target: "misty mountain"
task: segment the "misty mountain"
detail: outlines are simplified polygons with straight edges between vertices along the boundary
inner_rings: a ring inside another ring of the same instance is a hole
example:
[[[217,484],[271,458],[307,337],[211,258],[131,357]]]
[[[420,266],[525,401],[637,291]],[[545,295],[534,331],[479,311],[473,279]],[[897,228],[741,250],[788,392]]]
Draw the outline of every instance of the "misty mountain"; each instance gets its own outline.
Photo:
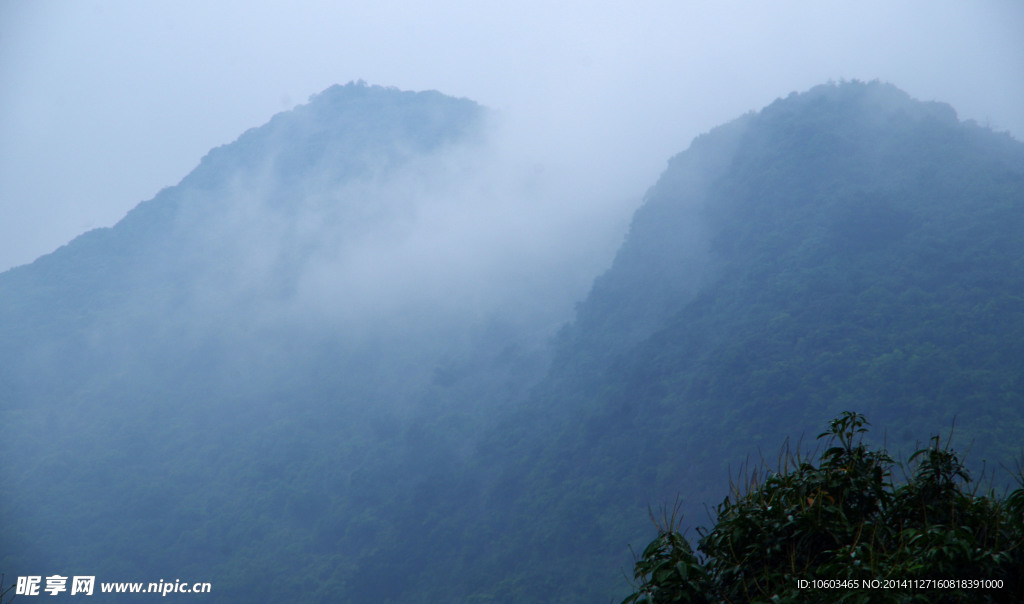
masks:
[[[3,439],[5,496],[0,507],[0,566],[6,573],[59,572],[123,578],[189,576],[217,582],[223,601],[253,600],[268,575],[302,572],[274,587],[304,602],[316,588],[333,595],[339,589],[308,585],[307,572],[345,575],[356,560],[392,537],[382,502],[409,498],[437,475],[461,464],[477,434],[524,396],[546,367],[547,342],[597,269],[606,227],[584,236],[564,232],[565,220],[555,210],[515,215],[555,196],[527,170],[497,162],[492,115],[475,103],[430,92],[405,92],[360,84],[333,87],[210,153],[180,182],[139,205],[113,227],[90,231],[49,255],[0,275],[0,413],[10,438]],[[569,241],[581,248],[564,255],[551,254]]]
[[[600,277],[558,339],[551,369],[517,418],[498,428],[479,450],[496,481],[488,500],[533,566],[520,563],[520,582],[492,592],[502,601],[594,601],[615,590],[632,561],[619,543],[646,544],[653,533],[646,508],[680,503],[689,527],[705,525],[743,464],[774,459],[786,437],[810,450],[819,427],[846,408],[864,412],[893,450],[909,453],[932,434],[952,435],[976,470],[1013,466],[1022,449],[1024,330],[1024,239],[1024,144],[971,123],[961,123],[948,105],[915,101],[891,85],[854,82],[820,87],[788,97],[701,136],[675,158],[647,194],[610,269]],[[496,574],[512,560],[495,549],[477,567]]]
[[[743,464],[774,459],[785,438],[810,450],[820,426],[846,408],[865,412],[892,450],[908,454],[932,434],[952,435],[978,476],[996,467],[996,485],[1013,479],[998,466],[1011,467],[1021,452],[1024,412],[1019,365],[1024,356],[1020,228],[1024,219],[1024,146],[1011,138],[959,120],[949,105],[916,102],[891,85],[852,82],[795,94],[701,136],[676,157],[646,196],[617,255],[555,341],[551,369],[524,404],[483,439],[473,460],[478,482],[457,486],[460,500],[419,549],[407,542],[365,560],[353,585],[366,589],[397,567],[413,584],[391,583],[390,600],[460,601],[477,594],[483,601],[602,601],[622,592],[632,559],[625,544],[642,545],[654,534],[647,507],[680,503],[689,528],[704,525]],[[459,580],[435,581],[453,571]]]
[[[645,194],[625,234],[591,226],[586,213],[560,210],[566,186],[551,187],[531,164],[495,150],[494,116],[471,101],[355,84],[332,88],[207,155],[183,181],[141,204],[114,227],[87,233],[52,254],[0,275],[0,419],[3,425],[0,569],[10,575],[96,575],[98,580],[212,582],[211,601],[604,602],[628,591],[629,548],[650,541],[649,507],[681,501],[689,526],[709,524],[706,510],[724,497],[730,476],[745,460],[774,455],[785,437],[808,440],[842,409],[864,412],[893,447],[905,449],[956,422],[955,443],[973,443],[967,462],[1010,465],[1022,446],[1024,331],[1024,144],[958,118],[947,104],[917,102],[889,84],[849,82],[794,94],[695,138]]]
[[[32,347],[38,349],[40,340],[52,340],[53,353],[68,355],[54,366],[61,373],[100,354],[162,354],[168,344],[186,332],[201,340],[215,339],[217,333],[234,327],[233,338],[261,328],[260,315],[313,312],[306,308],[267,308],[297,298],[319,268],[367,240],[382,239],[406,226],[414,209],[410,198],[429,185],[414,180],[428,154],[471,137],[481,126],[484,111],[475,104],[430,93],[413,94],[355,85],[331,88],[294,111],[278,115],[265,126],[246,132],[233,144],[212,150],[182,182],[138,206],[113,228],[93,230],[35,263],[9,271],[0,284],[5,326],[32,326]],[[46,364],[18,367],[26,338],[5,338],[7,381],[27,390],[45,381],[74,387],[74,379],[40,380],[32,372]],[[332,276],[338,287],[355,283],[345,274]],[[136,337],[140,330],[152,330],[148,338]]]

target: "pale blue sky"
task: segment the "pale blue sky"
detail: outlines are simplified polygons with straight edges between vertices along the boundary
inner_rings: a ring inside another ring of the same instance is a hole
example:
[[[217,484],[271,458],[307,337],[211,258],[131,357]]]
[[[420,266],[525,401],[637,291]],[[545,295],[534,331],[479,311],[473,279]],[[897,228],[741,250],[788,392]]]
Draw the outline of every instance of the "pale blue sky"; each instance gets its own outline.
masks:
[[[524,143],[579,162],[578,168],[640,197],[673,154],[684,149],[695,135],[789,93],[833,79],[879,79],[894,83],[918,99],[950,102],[962,115],[1024,138],[1024,3],[1006,0],[778,2],[598,1],[403,1],[333,2],[70,0],[0,1],[0,270],[34,260],[88,229],[113,224],[135,205],[178,181],[210,150],[333,84],[355,80],[413,90],[434,89],[505,111],[519,126]]]

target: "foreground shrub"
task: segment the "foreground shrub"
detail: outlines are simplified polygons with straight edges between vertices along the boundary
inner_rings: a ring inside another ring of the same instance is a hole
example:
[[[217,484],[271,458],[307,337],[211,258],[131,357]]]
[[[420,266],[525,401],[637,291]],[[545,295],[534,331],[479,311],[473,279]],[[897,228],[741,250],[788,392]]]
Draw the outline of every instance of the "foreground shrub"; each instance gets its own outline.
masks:
[[[836,602],[1024,602],[1024,487],[1001,498],[991,491],[982,495],[967,488],[972,480],[957,454],[935,437],[908,459],[909,477],[897,484],[891,476],[895,463],[884,450],[872,450],[863,443],[867,422],[860,414],[845,411],[818,439],[827,439],[827,447],[816,464],[783,451],[777,470],[757,469],[718,506],[716,525],[700,532],[697,554],[677,528],[675,515],[659,524],[659,533],[635,563],[636,590],[622,604],[686,602],[811,601]]]

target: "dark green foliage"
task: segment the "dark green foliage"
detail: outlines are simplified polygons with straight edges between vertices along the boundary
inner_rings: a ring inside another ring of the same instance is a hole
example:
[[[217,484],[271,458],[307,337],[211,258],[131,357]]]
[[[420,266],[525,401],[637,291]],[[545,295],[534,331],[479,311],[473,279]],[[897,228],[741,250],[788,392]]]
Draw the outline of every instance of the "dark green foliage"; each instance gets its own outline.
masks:
[[[718,507],[714,528],[701,532],[698,557],[672,523],[663,526],[634,567],[638,590],[623,603],[789,601],[894,601],[958,602],[963,601],[1016,602],[1024,600],[1024,508],[1024,487],[1002,498],[991,492],[979,496],[956,452],[941,445],[938,437],[909,457],[913,473],[905,483],[892,478],[894,463],[885,450],[872,450],[860,439],[867,423],[862,415],[844,411],[819,438],[828,438],[828,447],[815,463],[783,448],[780,467],[755,470]],[[939,589],[928,585],[927,580],[973,580],[1002,582],[1000,588],[955,585]],[[868,586],[867,581],[901,581],[893,588]],[[836,581],[834,589],[814,589],[814,580]]]

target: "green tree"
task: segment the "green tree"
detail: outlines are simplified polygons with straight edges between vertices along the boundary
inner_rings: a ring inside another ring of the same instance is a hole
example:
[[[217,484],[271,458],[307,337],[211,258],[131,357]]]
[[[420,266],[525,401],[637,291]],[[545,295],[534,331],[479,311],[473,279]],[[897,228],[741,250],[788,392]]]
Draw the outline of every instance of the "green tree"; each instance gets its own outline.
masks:
[[[908,459],[909,477],[898,485],[892,478],[894,463],[885,450],[873,450],[862,442],[868,421],[857,413],[843,412],[818,439],[828,438],[828,445],[816,464],[784,448],[776,472],[766,467],[756,470],[717,507],[717,523],[709,530],[701,530],[697,555],[679,532],[674,518],[659,525],[659,534],[635,564],[636,591],[622,603],[789,601],[898,602],[1024,601],[1024,485],[1004,497],[967,488],[972,479],[956,453],[934,436],[928,446],[917,451]]]

